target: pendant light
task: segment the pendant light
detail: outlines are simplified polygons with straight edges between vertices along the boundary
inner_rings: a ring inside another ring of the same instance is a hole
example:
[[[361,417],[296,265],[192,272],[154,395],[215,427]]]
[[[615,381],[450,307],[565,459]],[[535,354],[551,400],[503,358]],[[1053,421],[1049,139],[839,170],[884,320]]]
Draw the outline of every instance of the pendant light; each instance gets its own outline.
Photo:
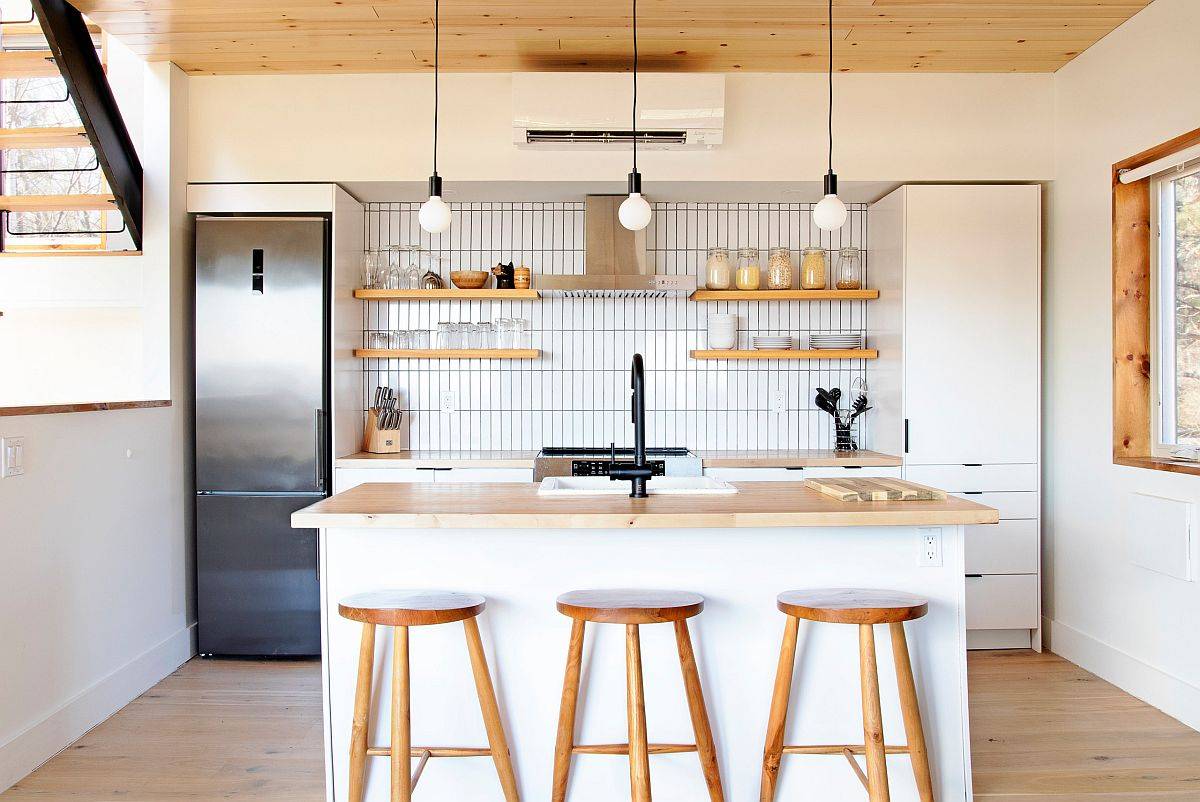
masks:
[[[821,230],[830,231],[840,229],[847,221],[847,209],[844,202],[837,195],[837,177],[833,170],[833,0],[829,0],[828,26],[829,30],[829,58],[828,77],[829,97],[828,120],[829,163],[828,171],[824,178],[824,197],[813,210],[813,221]]]
[[[618,211],[618,216],[621,223],[628,230],[637,231],[645,229],[651,220],[652,214],[651,206],[641,194],[641,176],[637,169],[637,96],[638,74],[637,19],[637,0],[632,0],[633,16],[633,92],[632,115],[633,151],[633,168],[628,177],[628,189],[629,195],[621,204]]]
[[[429,179],[429,198],[420,208],[418,218],[421,228],[431,234],[442,233],[451,226],[451,210],[442,198],[442,179],[437,173],[438,123],[439,101],[439,53],[440,37],[439,0],[435,0],[435,61],[433,148],[433,172]]]

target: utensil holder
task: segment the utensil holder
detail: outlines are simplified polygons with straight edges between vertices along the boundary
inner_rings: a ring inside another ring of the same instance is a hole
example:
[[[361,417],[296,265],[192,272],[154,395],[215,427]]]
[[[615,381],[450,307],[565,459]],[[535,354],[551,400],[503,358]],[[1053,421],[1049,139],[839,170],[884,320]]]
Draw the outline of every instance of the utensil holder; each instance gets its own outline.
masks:
[[[369,410],[364,432],[363,451],[378,454],[393,454],[405,450],[401,443],[400,430],[383,430],[378,428],[378,417],[375,409]]]

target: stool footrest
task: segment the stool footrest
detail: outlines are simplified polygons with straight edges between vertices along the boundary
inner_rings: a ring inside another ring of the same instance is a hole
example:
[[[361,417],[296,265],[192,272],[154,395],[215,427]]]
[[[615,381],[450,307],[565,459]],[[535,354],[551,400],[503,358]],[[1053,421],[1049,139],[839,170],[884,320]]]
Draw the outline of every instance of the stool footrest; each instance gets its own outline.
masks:
[[[571,752],[578,754],[629,755],[629,744],[600,744],[598,745],[574,745]],[[656,744],[650,743],[647,750],[649,754],[669,754],[695,752],[699,750],[695,744]]]
[[[492,751],[488,748],[438,747],[411,747],[409,756],[418,758],[425,757],[473,757],[492,756]],[[377,746],[367,748],[367,755],[377,757],[391,757],[391,748],[387,746]]]
[[[838,744],[836,745],[800,745],[783,747],[783,754],[806,755],[840,755],[847,751],[857,755],[866,754],[865,745],[853,744]],[[907,754],[911,751],[907,745],[885,745],[884,750],[886,754]]]

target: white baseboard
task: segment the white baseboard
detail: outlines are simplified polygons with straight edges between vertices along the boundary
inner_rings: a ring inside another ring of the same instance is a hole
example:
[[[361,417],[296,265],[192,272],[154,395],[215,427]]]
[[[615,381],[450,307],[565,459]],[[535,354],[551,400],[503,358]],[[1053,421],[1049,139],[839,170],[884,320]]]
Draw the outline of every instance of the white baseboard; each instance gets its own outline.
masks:
[[[95,683],[61,705],[48,716],[32,725],[0,746],[0,793],[9,788],[189,660],[195,653],[195,624],[180,630]]]
[[[1200,688],[1167,673],[1069,626],[1050,619],[1044,619],[1044,631],[1049,635],[1048,648],[1053,652],[1091,672],[1173,717],[1192,729],[1200,730]]]

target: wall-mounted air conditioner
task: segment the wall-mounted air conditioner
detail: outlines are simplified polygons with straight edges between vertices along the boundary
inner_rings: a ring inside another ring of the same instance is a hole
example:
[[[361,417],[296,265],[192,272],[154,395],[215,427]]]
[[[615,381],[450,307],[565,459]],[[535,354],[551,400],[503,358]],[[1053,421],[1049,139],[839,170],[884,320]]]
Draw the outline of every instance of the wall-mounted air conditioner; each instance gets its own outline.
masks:
[[[632,137],[632,82],[629,73],[514,73],[513,78],[513,143],[522,148],[561,149],[601,149],[628,148]],[[724,120],[724,75],[715,74],[668,74],[652,73],[638,75],[638,146],[650,149],[688,149],[711,148],[722,143]]]

